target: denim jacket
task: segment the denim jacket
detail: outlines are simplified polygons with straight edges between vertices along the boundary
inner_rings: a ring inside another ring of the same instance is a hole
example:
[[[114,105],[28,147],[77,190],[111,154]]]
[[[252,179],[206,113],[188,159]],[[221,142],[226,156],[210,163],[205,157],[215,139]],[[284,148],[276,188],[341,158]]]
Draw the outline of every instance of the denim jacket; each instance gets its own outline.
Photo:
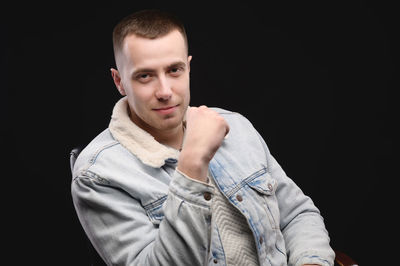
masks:
[[[214,189],[219,189],[226,197],[246,218],[255,240],[258,258],[260,265],[301,265],[307,263],[313,263],[323,265],[333,265],[334,253],[329,244],[329,236],[319,211],[313,203],[286,174],[270,153],[264,141],[249,121],[240,114],[216,108],[217,112],[225,118],[230,128],[229,134],[209,164],[209,171],[215,181],[216,187],[191,179],[176,169],[179,151],[158,143],[152,136],[131,122],[127,113],[127,98],[123,98],[115,105],[109,128],[98,135],[81,153],[75,163],[71,190],[76,211],[84,230],[97,251],[108,265],[226,265],[224,253],[217,227],[211,221],[211,205]]]

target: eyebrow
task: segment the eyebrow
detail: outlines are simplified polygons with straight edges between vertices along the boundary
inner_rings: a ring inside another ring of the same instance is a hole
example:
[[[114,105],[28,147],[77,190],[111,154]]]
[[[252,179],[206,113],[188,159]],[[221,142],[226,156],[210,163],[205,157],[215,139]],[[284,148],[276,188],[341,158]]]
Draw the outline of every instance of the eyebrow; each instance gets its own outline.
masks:
[[[153,69],[149,68],[139,68],[133,72],[131,76],[133,77],[140,73],[152,73],[157,72]],[[178,62],[174,62],[165,67],[165,69],[170,69],[178,67],[182,67],[185,68],[186,66],[186,64],[182,61],[176,61]]]

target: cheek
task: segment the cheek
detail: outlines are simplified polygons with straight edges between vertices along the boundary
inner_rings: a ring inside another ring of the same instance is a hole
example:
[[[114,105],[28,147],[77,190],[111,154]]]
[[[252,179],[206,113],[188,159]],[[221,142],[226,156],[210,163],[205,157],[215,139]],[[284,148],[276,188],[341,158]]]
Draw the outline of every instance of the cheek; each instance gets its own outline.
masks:
[[[153,97],[153,92],[152,87],[140,85],[142,86],[138,86],[132,87],[132,89],[130,91],[130,96],[135,102],[140,104],[143,103],[150,101]]]
[[[180,95],[186,97],[189,93],[189,86],[190,88],[189,82],[189,78],[187,77],[183,77],[176,85],[176,92]]]

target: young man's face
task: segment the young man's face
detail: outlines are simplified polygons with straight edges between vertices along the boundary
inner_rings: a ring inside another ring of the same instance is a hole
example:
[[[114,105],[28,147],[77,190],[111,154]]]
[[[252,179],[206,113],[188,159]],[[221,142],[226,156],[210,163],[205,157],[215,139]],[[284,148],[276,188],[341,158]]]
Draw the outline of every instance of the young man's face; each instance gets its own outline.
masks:
[[[125,38],[122,53],[118,60],[118,71],[112,70],[115,83],[118,89],[122,95],[127,95],[131,113],[131,118],[138,126],[151,133],[156,133],[162,131],[174,130],[181,127],[182,121],[190,100],[189,79],[190,64],[191,56],[187,56],[187,48],[183,37],[179,31],[175,30],[162,37],[154,39],[147,39],[134,35],[130,35]]]

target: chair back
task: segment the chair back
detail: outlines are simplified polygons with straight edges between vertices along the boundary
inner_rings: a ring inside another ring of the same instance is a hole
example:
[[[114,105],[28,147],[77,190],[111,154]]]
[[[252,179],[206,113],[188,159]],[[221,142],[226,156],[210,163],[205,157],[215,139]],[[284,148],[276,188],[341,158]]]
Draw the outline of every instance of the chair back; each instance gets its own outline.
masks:
[[[70,153],[70,162],[71,174],[73,171],[74,165],[76,160],[78,156],[82,150],[82,147],[80,146],[76,146],[78,147],[73,148]]]

